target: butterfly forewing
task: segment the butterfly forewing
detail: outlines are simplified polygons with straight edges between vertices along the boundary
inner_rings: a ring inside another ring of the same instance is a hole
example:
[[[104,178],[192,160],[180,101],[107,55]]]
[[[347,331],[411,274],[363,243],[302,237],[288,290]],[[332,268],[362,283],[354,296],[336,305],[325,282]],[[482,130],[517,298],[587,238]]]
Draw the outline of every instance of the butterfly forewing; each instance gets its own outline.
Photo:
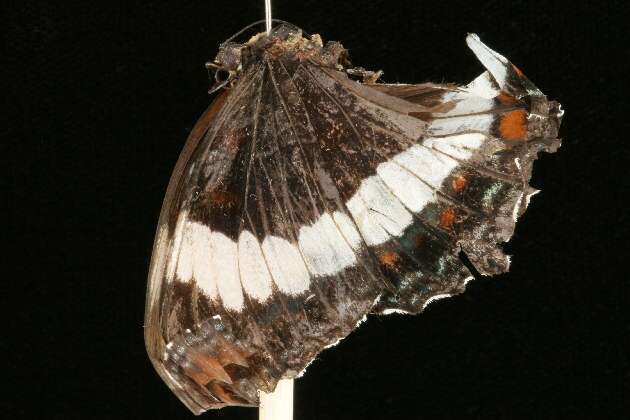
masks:
[[[561,113],[513,65],[469,35],[468,43],[489,70],[467,86],[443,85],[389,85],[350,81],[343,68],[344,50],[337,42],[322,46],[318,37],[304,38],[298,30],[282,24],[269,35],[261,34],[241,46],[238,77],[202,117],[191,134],[169,184],[155,242],[147,298],[145,337],[150,358],[163,379],[194,413],[229,405],[258,405],[258,390],[271,391],[279,379],[297,377],[319,352],[349,334],[367,313],[420,312],[431,300],[461,292],[471,275],[458,255],[462,249],[482,274],[506,272],[509,261],[496,244],[510,239],[516,220],[535,191],[527,185],[537,152],[558,147],[555,138]]]

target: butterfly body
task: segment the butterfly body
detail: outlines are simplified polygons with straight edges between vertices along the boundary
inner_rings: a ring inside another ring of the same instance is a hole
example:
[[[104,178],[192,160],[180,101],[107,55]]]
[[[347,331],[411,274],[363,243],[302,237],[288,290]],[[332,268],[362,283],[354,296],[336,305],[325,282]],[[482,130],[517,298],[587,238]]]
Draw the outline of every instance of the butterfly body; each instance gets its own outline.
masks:
[[[258,405],[258,390],[272,391],[279,379],[297,377],[321,351],[348,335],[368,313],[420,312],[431,300],[461,292],[472,275],[458,256],[462,250],[483,275],[507,271],[510,262],[496,244],[509,239],[534,190],[528,185],[532,162],[540,150],[554,151],[559,145],[556,135],[562,113],[518,69],[470,35],[467,42],[488,70],[467,87],[434,84],[392,85],[375,83],[375,73],[350,69],[346,51],[338,42],[323,44],[319,36],[306,37],[291,25],[279,25],[269,34],[259,34],[244,44],[226,43],[213,64],[230,75],[219,85],[227,87],[195,126],[179,159],[167,191],[155,241],[147,295],[145,337],[148,353],[157,371],[181,400],[195,413],[228,405]],[[347,74],[364,76],[363,82],[350,79]]]

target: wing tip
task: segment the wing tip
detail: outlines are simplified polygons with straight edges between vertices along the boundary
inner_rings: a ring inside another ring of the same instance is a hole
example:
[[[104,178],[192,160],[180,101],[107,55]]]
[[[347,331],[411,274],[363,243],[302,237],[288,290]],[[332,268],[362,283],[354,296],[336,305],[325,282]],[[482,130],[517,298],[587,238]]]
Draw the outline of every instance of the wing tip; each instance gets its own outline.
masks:
[[[510,63],[505,57],[493,50],[483,43],[477,34],[473,33],[468,33],[466,40],[467,45],[472,51],[480,62],[484,65],[501,88],[505,85],[510,71],[509,67]]]

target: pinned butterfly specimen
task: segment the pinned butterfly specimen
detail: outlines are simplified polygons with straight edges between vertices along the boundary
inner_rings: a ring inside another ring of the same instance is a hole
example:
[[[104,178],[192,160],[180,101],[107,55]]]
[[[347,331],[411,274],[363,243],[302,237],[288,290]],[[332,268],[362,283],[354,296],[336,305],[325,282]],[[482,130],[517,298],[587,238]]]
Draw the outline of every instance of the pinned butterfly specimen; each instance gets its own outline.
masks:
[[[528,185],[534,161],[540,151],[554,152],[561,143],[556,138],[562,115],[560,104],[548,100],[518,68],[470,34],[465,41],[487,70],[465,87],[451,84],[379,84],[378,73],[351,67],[346,50],[338,42],[323,43],[320,35],[307,36],[297,27],[284,23],[243,43],[225,42],[211,66],[218,70],[218,96],[194,127],[178,161],[167,190],[154,245],[146,302],[145,339],[149,357],[163,380],[194,413],[230,405],[256,406],[259,389],[270,393],[280,379],[298,377],[319,352],[347,336],[368,313],[419,313],[430,301],[462,292],[472,276],[459,256],[462,251],[481,274],[492,275],[508,271],[509,259],[498,246],[512,237],[516,221],[537,191]]]

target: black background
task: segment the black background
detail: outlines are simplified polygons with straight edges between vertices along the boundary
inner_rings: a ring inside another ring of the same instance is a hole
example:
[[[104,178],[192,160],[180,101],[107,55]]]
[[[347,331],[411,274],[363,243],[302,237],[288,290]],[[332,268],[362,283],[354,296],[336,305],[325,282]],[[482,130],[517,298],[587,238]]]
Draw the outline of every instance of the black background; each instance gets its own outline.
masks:
[[[628,143],[628,34],[629,8],[622,2],[574,2],[494,1],[474,2],[275,0],[274,14],[326,39],[343,41],[356,65],[384,70],[386,82],[471,81],[482,69],[464,43],[465,33],[473,32],[520,67],[546,94],[562,103],[566,113],[561,132],[563,148],[537,162],[532,184],[544,191],[535,198],[506,249],[515,256],[511,273],[470,283],[466,294],[430,305],[421,316],[372,317],[336,348],[324,352],[296,384],[295,420],[317,419],[518,418],[619,418],[629,395],[628,333],[628,274],[622,274],[621,265],[628,257]],[[218,44],[240,28],[263,17],[262,0],[141,2],[107,0],[55,5],[50,2],[5,4],[2,23],[5,34],[2,142],[7,217],[2,217],[11,250],[4,253],[5,318],[2,344],[5,373],[1,412],[10,419],[33,414],[40,418],[184,418],[191,416],[153,371],[143,347],[143,320],[145,285],[154,231],[168,179],[189,130],[211,99],[205,94],[210,82],[202,63],[214,57]],[[205,414],[205,418],[254,419],[257,410],[230,408]]]

